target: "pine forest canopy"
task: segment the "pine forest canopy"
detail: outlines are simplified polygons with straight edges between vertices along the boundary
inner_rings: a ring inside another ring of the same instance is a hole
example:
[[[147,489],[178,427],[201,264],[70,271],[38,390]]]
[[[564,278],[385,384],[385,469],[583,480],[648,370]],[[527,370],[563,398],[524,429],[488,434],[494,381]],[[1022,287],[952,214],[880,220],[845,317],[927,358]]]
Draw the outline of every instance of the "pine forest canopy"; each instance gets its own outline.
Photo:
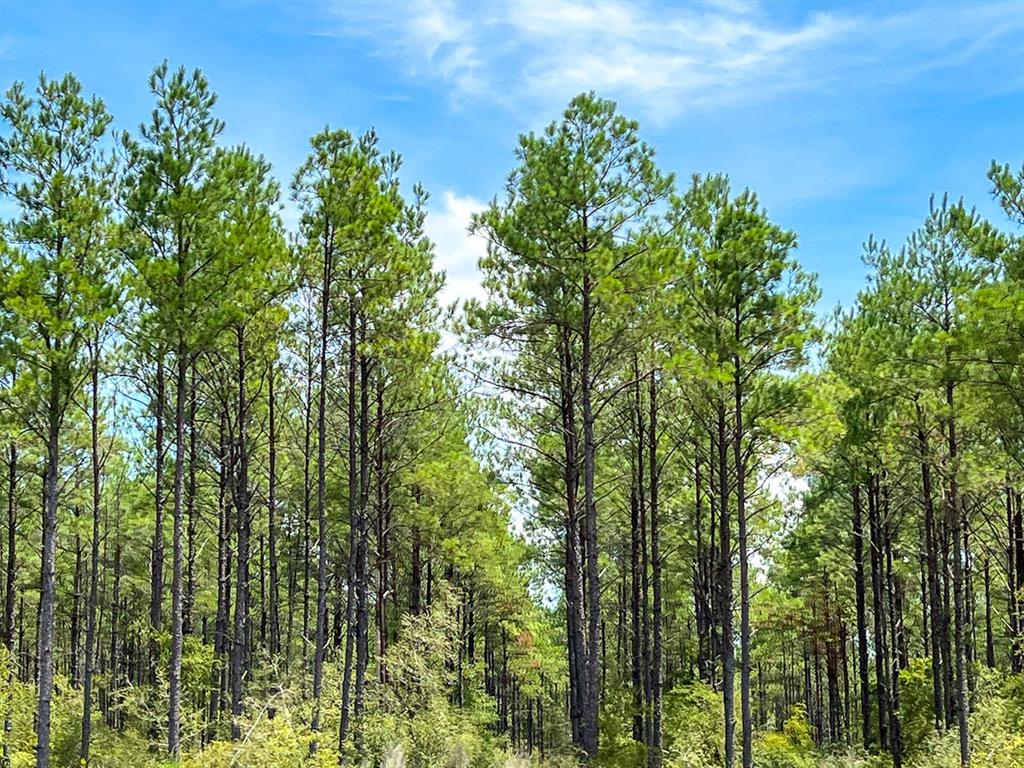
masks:
[[[927,218],[898,247],[868,237],[863,256],[869,275],[854,304],[820,318],[816,280],[797,261],[798,235],[772,219],[751,190],[735,190],[721,174],[680,179],[663,168],[635,122],[593,93],[578,95],[545,130],[520,136],[506,186],[471,223],[488,248],[480,263],[485,298],[444,308],[434,246],[425,233],[427,191],[402,179],[402,159],[379,135],[327,128],[311,138],[307,157],[286,184],[254,148],[227,145],[214,89],[201,72],[159,65],[148,78],[153,112],[139,127],[122,127],[73,75],[10,85],[0,107],[0,415],[3,483],[0,492],[0,766],[608,766],[662,768],[1024,766],[1024,170],[993,161],[988,177],[1006,218],[986,222],[966,202],[934,197]],[[283,225],[284,205],[298,211],[296,227]]]

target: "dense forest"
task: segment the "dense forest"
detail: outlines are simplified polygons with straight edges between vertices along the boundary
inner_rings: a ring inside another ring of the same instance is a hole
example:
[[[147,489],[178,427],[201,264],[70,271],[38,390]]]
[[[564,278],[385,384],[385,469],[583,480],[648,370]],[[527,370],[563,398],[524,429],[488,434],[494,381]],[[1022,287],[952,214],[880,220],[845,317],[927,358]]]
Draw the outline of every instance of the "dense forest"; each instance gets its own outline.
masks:
[[[442,307],[433,245],[425,233],[428,192],[401,177],[402,159],[376,134],[323,129],[287,184],[254,148],[225,145],[213,89],[201,72],[159,65],[150,76],[151,118],[125,130],[73,75],[10,86],[0,105],[0,472],[0,711],[0,766],[384,766],[859,767],[1024,765],[1024,171],[994,161],[988,177],[1005,217],[989,223],[964,200],[920,200],[925,220],[897,246],[864,236],[865,283],[852,306],[823,313],[815,278],[797,262],[797,234],[770,218],[753,191],[733,189],[724,175],[675,177],[614,103],[583,93],[545,130],[520,136],[506,185],[471,225],[489,247],[479,266],[486,298]]]

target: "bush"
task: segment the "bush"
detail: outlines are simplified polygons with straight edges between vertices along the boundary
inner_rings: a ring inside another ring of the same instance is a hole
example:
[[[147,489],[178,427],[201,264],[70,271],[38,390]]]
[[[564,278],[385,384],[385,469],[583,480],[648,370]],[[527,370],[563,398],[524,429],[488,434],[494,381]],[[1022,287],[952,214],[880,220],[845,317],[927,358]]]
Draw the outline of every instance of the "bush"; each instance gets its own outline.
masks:
[[[760,735],[755,746],[756,763],[764,768],[815,768],[819,756],[811,735],[811,731],[803,704],[797,704],[792,708],[790,717],[785,721],[782,732],[772,731]]]
[[[671,768],[696,768],[721,765],[723,761],[722,735],[724,731],[724,716],[721,695],[707,685],[697,682],[667,692],[664,699],[663,723],[664,727],[665,764]]]
[[[910,760],[929,748],[935,736],[935,721],[933,711],[934,695],[930,659],[912,659],[909,666],[899,672],[899,716],[905,757]]]

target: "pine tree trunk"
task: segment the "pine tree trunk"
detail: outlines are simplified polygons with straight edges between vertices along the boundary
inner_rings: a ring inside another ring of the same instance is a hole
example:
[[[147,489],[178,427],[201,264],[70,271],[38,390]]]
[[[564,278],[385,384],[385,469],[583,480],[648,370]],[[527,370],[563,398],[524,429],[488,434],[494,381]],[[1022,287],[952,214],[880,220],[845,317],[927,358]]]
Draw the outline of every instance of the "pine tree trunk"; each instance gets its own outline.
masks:
[[[724,744],[725,768],[733,768],[735,757],[734,737],[735,733],[734,684],[735,665],[733,640],[731,527],[728,506],[729,498],[726,419],[726,405],[720,400],[717,407],[717,430],[716,443],[718,451],[719,513],[720,532],[719,537],[720,554],[719,567],[719,622],[721,634],[722,682],[724,717]]]
[[[87,603],[87,623],[84,659],[83,708],[80,757],[83,768],[88,768],[90,757],[92,702],[92,690],[94,670],[94,654],[96,646],[98,593],[99,589],[100,519],[101,490],[99,440],[99,342],[97,338],[94,342],[91,371],[91,402],[90,435],[92,487],[92,534],[90,564],[90,579]]]
[[[703,512],[702,508],[703,494],[700,450],[698,441],[694,441],[694,482],[695,504],[694,519],[695,541],[695,555],[693,569],[693,587],[694,610],[697,638],[697,667],[699,679],[710,684],[710,677],[707,673],[707,668],[710,662],[709,639],[709,618],[707,608],[707,582],[705,576],[706,549],[703,538]]]
[[[248,578],[250,513],[249,504],[250,493],[248,479],[249,464],[248,431],[249,408],[246,382],[247,368],[246,349],[243,326],[236,328],[237,360],[238,364],[237,443],[236,451],[237,463],[233,487],[236,516],[236,548],[235,601],[231,660],[231,734],[233,741],[241,737],[240,720],[243,709],[244,683],[248,645],[250,596]]]
[[[1024,601],[1021,597],[1021,592],[1024,588],[1024,506],[1021,494],[1010,488],[1008,492],[1008,514],[1011,518],[1011,526],[1010,547],[1012,554],[1010,558],[1011,580],[1011,602],[1012,630],[1011,645],[1011,667],[1016,674],[1024,671]]]
[[[17,563],[17,552],[16,548],[18,523],[17,480],[18,452],[16,443],[12,440],[9,445],[8,462],[7,530],[6,528],[8,554],[6,563],[4,617],[3,622],[3,643],[13,657],[14,653],[16,585]]]
[[[317,736],[320,726],[320,706],[326,638],[327,588],[327,555],[328,537],[326,509],[326,412],[328,332],[330,327],[331,291],[333,255],[331,246],[332,236],[329,222],[325,222],[323,250],[323,272],[319,360],[319,385],[317,413],[317,496],[318,536],[316,630],[313,677],[313,714],[311,720],[311,729],[313,736],[310,747],[311,754],[315,754],[317,747]]]
[[[78,522],[81,517],[81,507],[76,504],[73,509],[76,525],[76,531],[74,539],[74,546],[75,558],[73,576],[73,589],[70,622],[70,638],[69,681],[72,689],[78,689],[81,678],[81,613],[83,582],[83,557],[81,536],[78,532]]]
[[[864,546],[864,534],[862,518],[861,487],[859,483],[854,483],[852,490],[853,512],[853,536],[858,640],[858,666],[861,708],[863,742],[865,750],[870,749],[872,738],[868,661],[866,591],[863,550]]]
[[[923,412],[920,405],[915,402],[917,413],[917,435],[921,461],[922,495],[924,511],[924,525],[927,573],[928,604],[932,623],[930,641],[934,716],[936,728],[940,732],[944,730],[944,701],[945,695],[941,670],[943,622],[941,617],[942,611],[939,594],[937,545],[935,539],[935,520],[932,487],[930,455],[927,438],[923,426]]]
[[[350,726],[350,699],[351,695],[353,648],[356,642],[356,618],[355,589],[359,507],[361,499],[357,460],[357,437],[358,429],[356,409],[358,357],[357,314],[354,304],[350,302],[348,318],[347,408],[348,488],[348,570],[346,582],[345,628],[346,634],[339,734],[339,752],[343,753]],[[419,595],[417,587],[415,598],[418,612]],[[418,539],[413,546],[418,549]],[[415,556],[418,561],[418,550]]]
[[[1018,631],[1016,568],[1015,564],[1016,554],[1015,542],[1014,495],[1009,476],[1006,477],[1006,514],[1007,536],[1006,558],[1007,572],[1007,605],[1010,667],[1012,672],[1018,672],[1018,655],[1017,651]]]
[[[901,768],[903,751],[901,725],[899,714],[899,684],[900,656],[898,650],[901,646],[902,628],[902,601],[897,599],[898,587],[893,569],[892,539],[894,534],[891,528],[891,518],[888,485],[884,492],[884,514],[881,523],[885,554],[886,591],[887,595],[887,611],[889,622],[891,661],[888,672],[891,683],[891,703],[890,716],[891,738],[890,751],[892,755],[894,768]]]
[[[312,390],[313,374],[312,341],[310,340],[306,362],[307,371],[304,416],[303,473],[303,510],[302,533],[303,590],[302,613],[302,635],[304,643],[309,642],[311,553],[311,517],[312,493],[310,473],[310,466],[312,459]]]
[[[164,454],[165,450],[164,415],[166,407],[165,376],[163,349],[157,351],[155,418],[155,464],[154,483],[155,511],[152,556],[150,609],[150,620],[151,634],[149,648],[149,676],[151,685],[156,685],[158,678],[159,644],[158,637],[162,629],[162,615],[164,552]]]
[[[269,366],[268,379],[268,454],[268,495],[267,499],[268,515],[269,598],[269,649],[272,656],[281,653],[279,611],[279,573],[277,549],[276,495],[277,481],[277,447],[275,381],[276,360],[272,359]]]
[[[378,667],[378,682],[385,683],[387,679],[385,660],[388,643],[387,620],[387,596],[391,586],[388,580],[388,568],[391,557],[389,547],[390,519],[390,502],[385,474],[384,421],[384,386],[383,377],[379,377],[376,388],[375,451],[376,494],[377,584],[376,614]]]
[[[359,440],[359,505],[356,549],[356,667],[353,709],[355,722],[354,743],[356,754],[362,754],[363,723],[365,700],[366,674],[369,662],[368,627],[369,572],[368,567],[368,519],[370,452],[369,439],[369,398],[371,362],[363,353],[359,362],[360,377]]]
[[[630,562],[631,582],[630,612],[632,636],[631,674],[633,707],[632,730],[634,741],[641,741],[643,737],[643,726],[644,720],[642,708],[643,687],[642,682],[642,665],[640,603],[641,588],[640,583],[640,555],[641,543],[639,521],[639,507],[634,473],[630,492],[631,534],[631,557]]]
[[[118,539],[115,544],[114,553],[112,597],[110,607],[110,683],[108,697],[108,712],[107,717],[108,725],[112,728],[119,728],[122,721],[119,708],[120,702],[120,692],[122,677],[122,663],[120,629],[121,595],[121,541],[117,530]]]
[[[876,700],[878,707],[878,729],[880,745],[884,749],[889,749],[890,745],[889,735],[890,697],[888,674],[888,644],[886,640],[886,615],[883,591],[883,556],[879,517],[878,480],[876,475],[872,475],[868,484],[869,525],[871,540],[871,568],[875,670]]]
[[[593,382],[591,377],[592,337],[592,325],[593,317],[591,276],[586,272],[583,277],[580,385],[584,441],[584,516],[587,625],[587,675],[584,726],[584,748],[588,761],[592,762],[597,758],[599,743],[598,723],[599,703],[599,670],[600,581],[598,567],[598,541],[595,481],[595,456],[596,448],[592,399]]]
[[[195,364],[190,369],[188,424],[188,475],[186,491],[187,540],[186,581],[182,620],[183,634],[188,635],[194,632],[194,612],[197,587],[195,573],[197,551],[196,546],[196,536],[198,520],[196,505],[197,481],[197,432],[196,428],[197,394]]]
[[[55,567],[58,503],[58,474],[60,450],[59,440],[62,417],[62,393],[65,386],[65,371],[57,366],[50,374],[47,408],[47,429],[42,530],[41,569],[37,652],[38,674],[38,700],[36,720],[36,768],[50,768],[50,752],[51,710],[54,679],[53,652],[55,621]]]
[[[660,548],[659,492],[660,471],[658,453],[657,412],[657,389],[655,371],[649,373],[649,461],[650,479],[649,483],[653,604],[652,609],[653,631],[653,654],[651,675],[652,701],[652,712],[651,739],[648,764],[650,768],[662,768],[662,688],[663,648],[662,625],[662,572]]]
[[[7,555],[5,581],[5,596],[3,626],[3,643],[8,653],[7,669],[3,670],[6,685],[10,688],[14,682],[16,666],[15,645],[15,580],[17,564],[16,539],[17,533],[17,462],[18,456],[16,444],[12,439],[9,446],[8,465],[7,530]],[[5,714],[3,727],[5,736],[0,758],[5,766],[10,764],[10,740],[8,736],[13,730],[13,708],[7,707]]]
[[[585,640],[585,616],[583,575],[582,526],[579,517],[578,493],[579,489],[579,458],[575,398],[576,384],[568,330],[562,329],[559,339],[560,373],[560,404],[564,455],[563,478],[566,508],[565,527],[565,580],[568,664],[569,668],[569,709],[573,746],[585,750],[586,708],[588,679],[586,670],[587,648]]]
[[[169,686],[168,731],[168,753],[173,759],[179,755],[181,674],[183,641],[182,630],[183,564],[183,529],[185,437],[185,406],[188,395],[187,379],[188,365],[187,351],[183,341],[179,341],[176,361],[177,371],[175,401],[175,455],[173,489],[172,578],[171,643],[170,667],[168,676]]]
[[[741,725],[743,734],[742,749],[742,768],[753,768],[752,741],[751,695],[750,620],[750,600],[746,500],[746,461],[743,450],[744,427],[743,394],[740,361],[738,354],[734,359],[734,422],[733,448],[736,479],[736,507],[740,571],[741,615],[740,643],[741,649]],[[737,304],[735,322],[735,342],[740,343],[740,308]]]
[[[964,580],[960,532],[963,526],[963,516],[958,485],[958,448],[954,402],[954,387],[951,381],[946,383],[946,403],[949,409],[948,424],[948,448],[951,467],[947,503],[948,527],[952,541],[953,591],[956,654],[956,701],[961,765],[966,767],[970,764],[971,752],[968,724],[969,712],[969,703],[966,661],[967,657],[966,646]]]
[[[410,594],[410,613],[415,616],[420,614],[422,609],[421,604],[422,581],[421,538],[419,527],[414,524],[412,527],[411,538]],[[419,494],[418,490],[413,494],[419,503]]]
[[[635,403],[636,482],[640,540],[641,612],[641,661],[643,696],[643,742],[648,750],[651,742],[651,715],[652,701],[651,678],[651,628],[650,605],[650,568],[647,501],[645,491],[645,484],[647,480],[645,469],[645,445],[647,437],[643,417],[639,368],[634,357]]]
[[[984,590],[985,616],[986,646],[986,666],[993,670],[996,666],[992,618],[990,584],[990,567],[989,558],[985,557],[983,568]]]

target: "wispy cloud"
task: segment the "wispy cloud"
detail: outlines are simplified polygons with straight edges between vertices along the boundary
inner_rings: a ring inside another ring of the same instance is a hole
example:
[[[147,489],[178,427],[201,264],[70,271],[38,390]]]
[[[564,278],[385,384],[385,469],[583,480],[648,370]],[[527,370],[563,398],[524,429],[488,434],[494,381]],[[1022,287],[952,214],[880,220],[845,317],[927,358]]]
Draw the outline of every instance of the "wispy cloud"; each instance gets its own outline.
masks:
[[[783,22],[768,15],[762,5],[736,0],[717,0],[686,6],[606,0],[590,4],[575,0],[499,0],[489,3],[460,3],[453,0],[418,0],[410,3],[338,3],[333,12],[338,24],[334,34],[368,37],[380,55],[392,58],[412,76],[445,86],[458,104],[475,98],[501,102],[513,108],[550,108],[578,91],[591,88],[615,96],[626,96],[648,118],[662,123],[686,111],[718,106],[725,103],[768,99],[787,92],[818,89],[884,87],[918,77],[935,69],[960,67],[982,53],[1003,47],[1020,58],[1019,40],[1024,33],[1024,6],[1018,2],[920,5],[886,13],[882,6],[868,4],[853,11],[809,13]]]

